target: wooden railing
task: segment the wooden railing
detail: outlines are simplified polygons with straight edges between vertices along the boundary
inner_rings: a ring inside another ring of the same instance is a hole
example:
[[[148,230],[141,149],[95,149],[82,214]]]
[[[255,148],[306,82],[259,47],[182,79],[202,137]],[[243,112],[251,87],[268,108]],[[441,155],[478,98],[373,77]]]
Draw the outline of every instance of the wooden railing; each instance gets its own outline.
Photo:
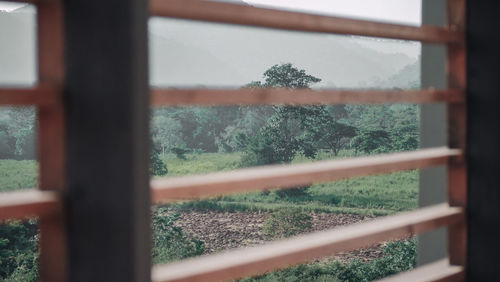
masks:
[[[285,188],[364,175],[450,164],[450,192],[450,199],[461,198],[455,202],[449,201],[454,206],[465,207],[465,199],[459,195],[465,186],[464,161],[462,155],[465,143],[463,115],[458,112],[464,109],[465,99],[464,35],[462,22],[464,18],[464,1],[449,0],[450,28],[425,26],[412,27],[282,11],[206,1],[184,0],[150,0],[151,15],[167,17],[300,31],[369,36],[444,44],[449,47],[449,74],[450,88],[442,90],[427,89],[416,91],[325,91],[274,89],[243,89],[233,90],[211,89],[152,89],[152,102],[154,106],[201,105],[246,105],[283,104],[287,105],[397,103],[446,103],[450,105],[450,148],[439,148],[379,156],[299,165],[255,168],[208,175],[152,180],[152,200],[157,203],[273,188]],[[465,219],[463,209],[441,205],[341,229],[323,232],[264,246],[155,267],[153,273],[153,281],[211,281],[231,279],[263,273],[331,254],[365,246],[380,241],[416,233],[443,226],[450,226],[450,241],[453,246],[450,250],[451,263],[462,265],[464,237],[458,234],[465,231]],[[463,267],[457,266],[450,272],[438,272],[428,277],[431,281],[463,274]],[[438,265],[443,270],[447,269],[447,263]],[[406,280],[404,275],[400,280]]]
[[[262,246],[227,252],[222,254],[197,258],[162,266],[155,267],[153,273],[153,281],[223,281],[263,273],[340,252],[352,250],[363,247],[369,246],[377,242],[406,236],[457,223],[464,220],[464,211],[460,208],[450,207],[446,204],[436,206],[368,222],[328,231],[318,232],[292,239],[273,243]]]
[[[166,201],[183,200],[234,193],[248,192],[254,190],[264,190],[274,188],[289,188],[354,177],[430,167],[448,164],[449,158],[459,158],[463,155],[460,150],[444,148],[437,148],[408,152],[340,160],[323,161],[305,164],[276,166],[266,166],[227,172],[216,173],[205,175],[151,180],[153,202],[160,203]]]
[[[381,241],[419,233],[447,225],[449,232],[449,261],[442,262],[395,277],[400,282],[425,273],[427,281],[464,278],[466,225],[464,213],[466,206],[466,166],[463,154],[465,147],[465,51],[464,36],[465,0],[449,0],[449,27],[414,27],[266,9],[216,2],[193,0],[150,0],[151,16],[158,16],[299,31],[367,36],[417,41],[446,45],[448,50],[448,89],[437,90],[431,89],[404,91],[325,91],[274,89],[246,89],[232,90],[210,89],[152,89],[152,106],[192,105],[250,105],[265,104],[308,105],[346,103],[366,104],[383,103],[448,103],[449,147],[402,153],[299,165],[262,167],[207,175],[151,180],[152,202],[159,203],[270,188],[286,188],[324,181],[331,181],[351,177],[444,165],[448,166],[449,203],[334,230],[325,231],[249,249],[232,251],[218,255],[187,260],[153,267],[153,281],[209,281],[233,279],[279,269],[320,257],[369,245]],[[40,277],[42,281],[66,281],[66,267],[65,232],[62,209],[63,203],[65,146],[64,133],[64,112],[61,87],[64,76],[62,18],[62,7],[59,1],[32,1],[38,9],[39,86],[27,89],[0,89],[0,105],[37,105],[39,123],[38,132],[40,171],[39,191],[34,190],[0,194],[0,220],[40,216],[41,238]]]
[[[357,91],[351,90],[327,90],[317,91],[313,90],[268,89],[238,89],[234,90],[222,89],[160,89],[154,88],[152,91],[152,105],[158,106],[201,105],[268,105],[272,104],[293,105],[341,104],[413,103],[464,103],[464,93],[458,90],[434,90],[436,89],[399,91],[391,90],[382,91],[372,90]]]

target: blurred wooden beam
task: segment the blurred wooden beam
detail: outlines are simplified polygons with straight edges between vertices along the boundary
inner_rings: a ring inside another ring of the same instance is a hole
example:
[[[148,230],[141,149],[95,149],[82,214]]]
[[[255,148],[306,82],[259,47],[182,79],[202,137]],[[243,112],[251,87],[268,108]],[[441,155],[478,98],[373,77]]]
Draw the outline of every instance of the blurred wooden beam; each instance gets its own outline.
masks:
[[[221,2],[193,0],[150,0],[150,12],[152,16],[166,17],[224,23],[298,31],[325,33],[353,35],[419,41],[429,43],[438,43],[443,44],[464,42],[464,33],[440,27],[427,26],[417,27],[343,18],[269,9]]]
[[[428,103],[464,103],[464,92],[453,90],[437,90],[433,89],[421,90],[348,90],[303,90],[258,88],[228,89],[166,89],[154,88],[151,90],[153,106],[172,106],[195,105],[211,106],[234,105],[273,105],[277,104],[286,105],[310,105],[333,104],[366,104],[399,103],[415,104]]]
[[[102,281],[138,282],[151,281],[151,214],[149,181],[150,109],[148,77],[148,47],[147,24],[149,16],[147,2],[143,0],[64,0],[67,72],[65,81],[67,133],[67,207],[68,243],[70,256],[68,281],[77,282]]]
[[[66,164],[66,146],[65,113],[63,104],[62,89],[56,93],[56,100],[49,104],[37,105],[37,131],[39,171],[39,189],[45,191],[53,191],[63,195],[66,188],[65,174]],[[42,0],[37,2],[37,19],[38,77],[40,85],[53,85],[62,86],[64,82],[65,66],[64,53],[64,9],[62,0]],[[39,221],[40,237],[39,279],[43,282],[63,282],[67,280],[68,255],[65,216],[62,211],[49,217],[41,217]]]
[[[23,190],[13,192],[0,193],[0,220],[21,219],[32,217],[41,217],[53,215],[61,211],[62,205],[61,200],[57,193],[46,191],[41,191],[33,189]]]
[[[57,87],[45,85],[40,85],[35,87],[29,88],[0,88],[0,105],[4,106],[49,106],[57,104],[62,99],[61,90]]]
[[[415,151],[339,160],[323,161],[294,165],[285,165],[267,166],[195,176],[189,176],[173,178],[158,178],[151,181],[153,203],[157,203],[180,200],[192,199],[227,194],[239,193],[256,190],[262,190],[276,188],[289,188],[317,183],[361,176],[386,173],[404,170],[416,169],[447,164],[449,159],[453,157],[461,157],[461,151],[444,148],[435,148]]]

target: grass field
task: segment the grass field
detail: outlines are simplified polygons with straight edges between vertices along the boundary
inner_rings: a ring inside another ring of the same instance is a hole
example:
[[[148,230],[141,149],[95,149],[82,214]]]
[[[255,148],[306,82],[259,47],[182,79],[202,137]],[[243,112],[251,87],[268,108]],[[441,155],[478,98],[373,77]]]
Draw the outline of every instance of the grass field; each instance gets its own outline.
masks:
[[[295,197],[281,197],[274,191],[267,193],[259,192],[225,196],[214,199],[183,203],[176,205],[181,208],[213,209],[226,210],[274,210],[285,207],[294,207],[306,210],[320,212],[347,213],[365,215],[385,215],[417,208],[418,204],[418,171],[404,171],[396,173],[350,179],[336,182],[316,184],[311,186],[306,195]],[[242,153],[207,153],[205,154],[186,154],[186,160],[180,160],[172,154],[168,154],[163,157],[163,161],[167,164],[169,170],[168,177],[196,174],[201,174],[218,171],[225,171],[238,168]],[[298,156],[292,163],[310,162],[311,160]],[[333,157],[329,154],[324,153],[319,155],[317,159],[329,159]],[[353,152],[345,151],[338,156],[340,158],[352,156]]]
[[[307,194],[295,197],[283,197],[274,191],[267,193],[258,192],[227,196],[202,201],[177,204],[178,207],[185,208],[215,209],[226,210],[274,210],[285,207],[294,207],[306,210],[320,212],[346,213],[366,215],[385,215],[417,208],[418,204],[418,171],[404,171],[396,173],[357,178],[328,183],[315,184],[309,188]],[[177,159],[174,154],[168,154],[163,157],[163,161],[167,164],[169,172],[168,177],[232,170],[238,168],[242,153],[205,153],[203,154],[186,154],[186,160]],[[36,161],[0,160],[0,191],[7,191],[35,187],[36,185],[38,167]],[[318,159],[327,159],[333,157],[326,153],[319,155]],[[293,163],[307,162],[311,160],[299,157]],[[351,156],[352,152],[342,152],[341,157]]]
[[[274,190],[267,193],[259,192],[223,196],[211,199],[172,204],[171,208],[180,210],[185,209],[231,211],[253,211],[258,210],[273,211],[285,208],[295,208],[310,212],[320,212],[365,215],[386,215],[417,208],[418,192],[418,171],[406,171],[390,174],[357,178],[328,183],[315,184],[308,188],[307,192],[295,197],[285,196]],[[393,253],[368,263],[354,262],[343,264],[337,262],[326,265],[314,263],[300,266],[254,278],[248,281],[367,281],[375,279],[413,267],[415,258],[415,247],[410,245],[407,252],[400,252],[398,246]],[[168,177],[232,170],[240,167],[241,153],[205,153],[203,154],[186,154],[186,160],[177,159],[173,154],[163,155],[163,161],[167,164],[169,172]],[[38,166],[36,161],[0,160],[0,192],[36,187]],[[299,156],[293,163],[309,162],[310,160]],[[328,159],[333,157],[329,154],[323,153],[317,159]],[[36,275],[36,268],[27,270],[28,275]],[[182,231],[178,231],[181,237],[180,243],[186,241]],[[352,152],[342,152],[341,157],[351,156]],[[12,279],[7,281],[25,281],[26,274],[21,280]]]
[[[241,157],[241,153],[204,153],[202,154],[186,154],[186,160],[179,159],[173,154],[166,154],[162,158],[163,162],[167,164],[168,170],[167,177],[171,177],[194,174],[203,174],[218,171],[225,171],[238,168]]]
[[[38,166],[36,161],[22,160],[23,161],[11,160],[0,160],[0,192],[16,190],[28,188],[33,188],[37,186],[38,170]]]

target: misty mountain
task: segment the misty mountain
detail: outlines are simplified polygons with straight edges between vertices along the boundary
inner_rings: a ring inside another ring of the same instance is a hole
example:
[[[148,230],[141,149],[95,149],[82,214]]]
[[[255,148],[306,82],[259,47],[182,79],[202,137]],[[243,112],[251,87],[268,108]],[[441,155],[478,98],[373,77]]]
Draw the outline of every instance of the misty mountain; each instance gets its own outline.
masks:
[[[382,88],[399,88],[403,89],[414,88],[420,88],[420,60],[417,61],[404,67],[404,68],[397,73],[393,75],[379,85]]]
[[[317,87],[340,87],[375,86],[397,74],[408,65],[416,62],[420,45],[393,41],[366,39],[358,37],[303,33],[228,25],[169,19],[152,18],[149,23],[150,65],[150,77],[152,86],[241,86],[254,80],[260,80],[264,71],[275,64],[290,62],[312,75],[324,79]],[[0,84],[26,84],[33,83],[36,77],[35,24],[35,13],[34,8],[27,6],[12,12],[0,12],[0,80]],[[238,0],[231,0],[231,2],[245,3]]]
[[[28,85],[33,84],[36,80],[36,28],[35,9],[29,5],[11,12],[0,12],[0,84],[7,85]]]
[[[361,44],[362,38],[283,31],[208,23],[202,23],[179,20],[154,18],[150,20],[151,78],[152,85],[177,85],[241,86],[253,80],[259,80],[265,70],[275,64],[290,62],[315,76],[324,79],[318,87],[354,87],[362,84],[370,86],[395,74],[407,65],[413,63],[416,59],[402,53],[384,53],[367,47]],[[165,40],[172,45],[182,45],[190,47],[180,54],[161,47]],[[189,75],[192,69],[201,75],[194,77]],[[210,54],[201,56],[197,49]],[[213,79],[214,72],[223,79]],[[218,64],[213,63],[214,58],[218,60]],[[174,71],[178,74],[169,77]]]

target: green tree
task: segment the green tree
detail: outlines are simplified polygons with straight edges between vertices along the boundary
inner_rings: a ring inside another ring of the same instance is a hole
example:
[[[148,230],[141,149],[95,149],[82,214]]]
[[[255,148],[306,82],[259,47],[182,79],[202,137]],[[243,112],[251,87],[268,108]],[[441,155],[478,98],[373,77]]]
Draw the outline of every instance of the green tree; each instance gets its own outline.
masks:
[[[161,160],[159,150],[153,146],[153,147],[150,154],[150,174],[154,176],[162,176],[168,174],[168,172],[167,165]]]
[[[0,158],[31,159],[36,159],[35,142],[35,128],[35,117],[36,117],[34,109],[29,107],[11,107],[3,109],[0,109]]]
[[[151,131],[153,146],[159,148],[162,155],[169,151],[175,147],[181,147],[185,146],[185,142],[181,139],[181,123],[177,120],[173,118],[168,116],[167,113],[157,110],[153,112],[151,123]]]
[[[290,163],[297,154],[301,153],[310,158],[315,157],[318,149],[316,145],[318,135],[311,132],[311,126],[315,121],[315,117],[319,116],[325,110],[325,106],[308,106],[302,107],[280,106],[276,106],[272,108],[274,112],[263,127],[259,130],[254,138],[250,141],[245,154],[242,159],[243,165],[259,165],[283,163]],[[307,74],[305,70],[300,70],[289,63],[279,65],[275,65],[264,72],[264,82],[253,81],[245,87],[259,88],[257,87],[273,88],[275,87],[293,89],[309,89],[312,84],[320,82],[322,79]],[[278,194],[282,197],[303,195],[308,187],[297,187],[297,188],[280,191]]]
[[[362,151],[368,154],[373,153],[383,153],[388,152],[392,150],[391,144],[391,140],[389,132],[385,130],[381,129],[365,129],[360,130],[359,134],[351,140],[351,145],[355,150],[357,154],[358,151]]]
[[[332,118],[326,120],[320,127],[322,134],[320,138],[320,142],[326,144],[330,150],[332,150],[335,156],[337,156],[340,150],[344,148],[349,143],[350,139],[356,136],[356,128],[352,126],[339,122]]]
[[[303,153],[309,157],[314,157],[316,152],[315,147],[312,143],[313,139],[309,138],[308,125],[324,108],[319,106],[298,107],[282,106],[276,106],[272,115],[249,144],[247,152],[250,156],[246,156],[244,160],[250,160],[259,165],[265,164],[286,163],[290,163],[298,153]],[[294,89],[308,89],[313,84],[322,80],[306,73],[305,70],[300,70],[289,63],[279,65],[275,65],[264,72],[264,82],[252,82],[246,87],[276,87]]]
[[[321,79],[307,74],[305,70],[300,70],[294,66],[290,63],[283,63],[285,64],[275,65],[269,69],[264,72],[264,77],[265,79],[262,85],[264,87],[275,87],[286,88],[299,89],[310,88],[310,85],[316,83],[321,82]],[[251,84],[259,85],[259,82],[252,82]]]
[[[348,124],[347,116],[347,112],[344,105],[335,105],[337,106],[321,107],[317,107],[317,112],[307,117],[305,122],[308,129],[305,136],[309,141],[305,143],[314,146],[311,150],[316,150],[318,148],[329,149],[337,156],[340,150],[345,148],[349,142],[356,134],[356,128]],[[311,155],[315,153],[315,151],[311,151]]]

